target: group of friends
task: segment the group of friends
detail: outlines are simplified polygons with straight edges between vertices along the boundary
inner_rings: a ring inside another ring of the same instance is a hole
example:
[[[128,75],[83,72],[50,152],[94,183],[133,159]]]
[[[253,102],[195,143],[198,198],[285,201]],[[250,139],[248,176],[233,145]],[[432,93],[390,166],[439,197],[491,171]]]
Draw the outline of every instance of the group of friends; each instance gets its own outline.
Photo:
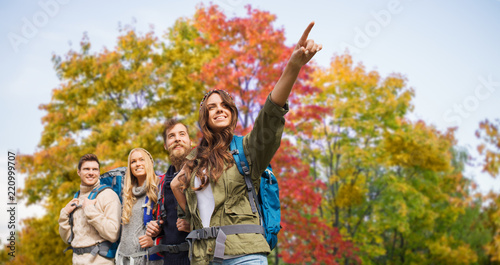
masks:
[[[198,121],[202,135],[200,142],[193,149],[187,126],[178,120],[170,119],[165,124],[163,132],[164,147],[168,154],[170,165],[166,173],[160,177],[155,174],[153,156],[144,148],[133,148],[129,154],[121,200],[113,190],[105,189],[94,199],[88,199],[90,192],[100,185],[100,162],[95,154],[86,154],[79,160],[77,172],[81,180],[79,196],[73,199],[61,210],[59,220],[59,231],[63,240],[70,243],[73,250],[73,264],[263,264],[267,264],[267,256],[271,250],[264,236],[259,233],[218,233],[216,237],[202,238],[195,232],[211,227],[228,227],[236,225],[260,225],[259,215],[252,211],[247,193],[247,186],[235,163],[229,147],[237,124],[238,110],[231,95],[223,90],[212,90],[206,94],[200,105]],[[288,111],[287,101],[300,70],[323,47],[307,37],[314,24],[312,21],[308,26],[294,49],[282,74],[259,113],[250,132],[243,139],[243,146],[250,170],[251,180],[258,185],[262,173],[269,164],[280,145],[285,121],[284,116]],[[99,253],[105,242],[117,242],[119,238],[119,245],[114,259],[105,257]],[[145,217],[156,205],[162,209],[163,217],[145,223]],[[155,259],[144,252],[160,245],[165,246],[160,253],[164,259]],[[222,238],[222,248],[216,241]],[[222,258],[216,258],[218,252]]]

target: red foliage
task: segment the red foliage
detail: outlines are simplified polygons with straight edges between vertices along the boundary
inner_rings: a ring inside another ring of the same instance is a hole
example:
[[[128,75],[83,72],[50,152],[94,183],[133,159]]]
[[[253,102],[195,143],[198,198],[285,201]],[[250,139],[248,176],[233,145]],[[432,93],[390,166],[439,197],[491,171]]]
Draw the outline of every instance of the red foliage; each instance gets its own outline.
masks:
[[[240,124],[236,132],[243,135],[251,129],[255,117],[278,80],[294,46],[285,46],[284,29],[275,29],[272,24],[276,17],[270,13],[247,7],[247,17],[227,18],[214,4],[207,7],[201,5],[195,15],[194,26],[198,29],[202,36],[198,41],[206,47],[215,47],[215,56],[211,61],[204,65],[199,77],[206,85],[208,89],[223,89],[232,94],[238,107]],[[336,264],[335,260],[344,257],[353,257],[351,244],[343,240],[337,230],[330,226],[318,216],[318,209],[322,199],[319,191],[326,188],[322,182],[313,180],[309,173],[309,166],[303,163],[294,145],[283,139],[281,147],[273,159],[272,164],[280,183],[280,196],[282,204],[282,231],[279,235],[279,246],[280,254],[286,263],[311,263]],[[304,115],[317,120],[325,109],[314,105],[306,106],[301,102],[301,97],[319,92],[317,88],[307,85],[308,78],[313,69],[311,62],[302,68],[289,100],[291,109],[300,111],[292,115]],[[287,122],[287,126],[295,130],[295,125]]]
[[[314,181],[309,173],[309,167],[300,158],[300,154],[296,148],[288,140],[283,140],[280,149],[275,156],[273,160],[276,174],[279,178],[280,192],[280,196],[282,208],[282,229],[279,235],[279,239],[280,255],[286,263],[297,264],[309,263],[320,264],[337,264],[337,261],[344,258],[351,258],[356,259],[352,242],[344,241],[337,229],[332,226],[325,220],[318,216],[318,209],[322,199],[320,191],[326,188],[323,182],[319,181]]]

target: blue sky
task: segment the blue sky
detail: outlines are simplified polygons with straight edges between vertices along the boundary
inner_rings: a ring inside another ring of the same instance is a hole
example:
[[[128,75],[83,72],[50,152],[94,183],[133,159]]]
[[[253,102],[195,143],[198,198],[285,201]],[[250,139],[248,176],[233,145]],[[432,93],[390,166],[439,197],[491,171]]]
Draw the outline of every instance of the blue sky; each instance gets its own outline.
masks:
[[[416,93],[413,103],[416,109],[409,115],[413,119],[421,119],[434,125],[441,130],[458,125],[457,137],[460,145],[476,155],[475,147],[479,144],[473,135],[481,120],[500,118],[500,0],[450,0],[436,1],[424,0],[278,1],[213,0],[229,15],[244,15],[247,3],[277,15],[276,27],[284,27],[288,45],[296,42],[309,22],[317,22],[309,37],[323,44],[323,50],[315,57],[318,64],[327,67],[333,55],[343,53],[346,47],[350,49],[356,62],[362,62],[368,70],[378,70],[383,76],[396,71],[405,75]],[[37,1],[2,1],[0,11],[0,57],[2,61],[0,71],[0,119],[2,126],[0,133],[0,171],[2,175],[0,182],[2,189],[7,189],[6,174],[7,149],[25,154],[35,152],[43,129],[40,118],[45,114],[38,109],[39,105],[50,101],[52,91],[59,83],[52,66],[51,54],[63,55],[70,49],[77,49],[84,32],[88,34],[94,52],[106,47],[113,50],[118,34],[119,24],[134,24],[139,31],[146,33],[153,24],[157,35],[162,35],[179,17],[192,16],[199,1],[109,1],[41,0]],[[478,167],[470,166],[467,170],[467,176],[477,181],[482,192],[492,189],[500,191],[498,181],[479,171]],[[40,207],[18,208],[18,218],[40,213]],[[5,221],[0,222],[0,239],[5,242],[7,230]],[[0,198],[0,211],[6,212],[6,198]],[[22,187],[22,176],[18,176],[18,185]]]

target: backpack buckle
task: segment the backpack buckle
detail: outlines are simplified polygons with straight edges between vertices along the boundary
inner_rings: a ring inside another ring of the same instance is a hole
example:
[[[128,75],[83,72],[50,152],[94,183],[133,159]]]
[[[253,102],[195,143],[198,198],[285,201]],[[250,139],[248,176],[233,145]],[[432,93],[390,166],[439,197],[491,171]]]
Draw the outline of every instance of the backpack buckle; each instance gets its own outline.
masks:
[[[209,238],[213,238],[217,237],[218,231],[219,231],[219,227],[210,227],[209,231],[207,231],[208,233]]]
[[[179,249],[177,245],[170,245],[167,247],[167,251],[170,253],[179,253]]]
[[[197,239],[205,239],[214,238],[216,237],[219,230],[219,227],[205,227],[207,228],[200,229],[200,230],[197,234]]]
[[[233,155],[236,155],[234,154],[238,155],[239,153],[240,152],[236,149],[232,150],[229,152]]]

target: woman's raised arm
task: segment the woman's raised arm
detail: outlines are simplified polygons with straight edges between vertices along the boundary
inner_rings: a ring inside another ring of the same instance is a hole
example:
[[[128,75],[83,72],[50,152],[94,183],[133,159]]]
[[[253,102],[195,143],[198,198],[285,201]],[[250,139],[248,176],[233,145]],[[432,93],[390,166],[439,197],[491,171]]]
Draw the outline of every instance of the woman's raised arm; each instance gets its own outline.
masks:
[[[296,80],[300,70],[302,66],[309,62],[316,53],[322,49],[322,45],[316,43],[311,39],[307,39],[308,36],[314,24],[312,21],[308,26],[299,40],[280,78],[276,84],[271,94],[271,100],[276,104],[280,106],[284,106],[290,94],[292,88]]]

